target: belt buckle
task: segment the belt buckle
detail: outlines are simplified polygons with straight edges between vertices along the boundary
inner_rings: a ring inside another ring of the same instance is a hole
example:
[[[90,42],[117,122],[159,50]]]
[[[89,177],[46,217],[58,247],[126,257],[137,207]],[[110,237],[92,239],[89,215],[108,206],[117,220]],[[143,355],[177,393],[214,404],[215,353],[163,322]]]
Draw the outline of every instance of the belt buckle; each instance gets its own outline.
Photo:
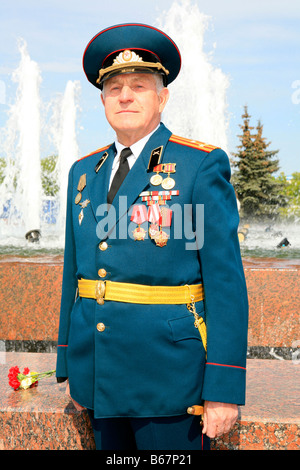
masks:
[[[95,290],[95,294],[96,300],[99,305],[103,305],[104,303],[105,289],[106,291],[105,281],[97,281],[96,283]]]

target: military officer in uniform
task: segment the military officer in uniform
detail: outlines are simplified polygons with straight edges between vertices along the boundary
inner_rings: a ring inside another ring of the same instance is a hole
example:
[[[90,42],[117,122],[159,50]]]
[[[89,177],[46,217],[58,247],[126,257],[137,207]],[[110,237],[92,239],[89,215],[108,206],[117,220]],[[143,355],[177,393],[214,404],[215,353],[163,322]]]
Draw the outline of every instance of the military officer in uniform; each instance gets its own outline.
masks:
[[[142,24],[122,24],[106,28],[90,40],[84,52],[83,65],[87,79],[102,92],[101,97],[107,120],[116,133],[115,142],[104,146],[74,163],[69,173],[64,264],[57,360],[57,377],[60,382],[67,379],[70,395],[76,407],[87,409],[93,426],[97,449],[187,450],[208,449],[210,439],[228,432],[237,420],[238,406],[245,404],[245,388],[248,308],[246,288],[237,234],[238,218],[236,198],[230,182],[230,166],[226,153],[213,145],[174,135],[160,120],[169,96],[168,85],[175,79],[181,69],[181,57],[177,46],[169,36],[156,28]]]

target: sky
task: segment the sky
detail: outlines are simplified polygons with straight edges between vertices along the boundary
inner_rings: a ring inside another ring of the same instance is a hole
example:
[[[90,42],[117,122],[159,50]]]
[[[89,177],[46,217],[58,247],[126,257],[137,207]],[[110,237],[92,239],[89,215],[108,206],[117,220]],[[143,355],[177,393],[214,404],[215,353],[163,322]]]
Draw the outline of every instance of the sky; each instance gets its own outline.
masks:
[[[208,17],[208,26],[204,36],[204,48],[214,67],[219,67],[229,80],[229,86],[227,90],[228,136],[229,153],[236,153],[245,104],[251,117],[250,125],[256,126],[260,120],[264,127],[263,135],[270,144],[268,150],[279,150],[277,157],[282,171],[288,176],[300,169],[299,131],[300,119],[300,0],[252,0],[248,2],[237,0],[114,0],[107,1],[82,0],[14,0],[14,2],[1,1],[0,8],[0,129],[5,126],[9,109],[15,100],[16,84],[12,82],[12,72],[18,67],[20,60],[18,45],[19,38],[25,39],[30,58],[38,63],[42,78],[40,92],[42,103],[48,103],[64,91],[68,80],[79,81],[80,85],[77,137],[80,155],[84,155],[111,142],[111,137],[106,125],[98,90],[87,81],[82,69],[82,55],[89,40],[101,30],[111,25],[129,22],[147,23],[156,26],[162,15],[166,15],[174,2],[196,5],[200,11]],[[194,139],[202,140],[200,135]]]

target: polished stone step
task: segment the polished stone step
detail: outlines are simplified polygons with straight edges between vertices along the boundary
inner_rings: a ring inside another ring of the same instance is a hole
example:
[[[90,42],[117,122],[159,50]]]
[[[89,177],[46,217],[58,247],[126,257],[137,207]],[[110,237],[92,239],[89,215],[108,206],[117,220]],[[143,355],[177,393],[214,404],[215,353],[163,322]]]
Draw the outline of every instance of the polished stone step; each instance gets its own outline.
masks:
[[[65,394],[65,385],[56,383],[55,376],[41,380],[37,387],[22,391],[14,391],[8,384],[7,375],[10,367],[18,365],[20,370],[24,367],[40,372],[55,368],[56,357],[55,353],[21,353],[0,351],[0,450],[94,450],[94,441],[86,412],[77,412]],[[239,409],[240,415],[235,428],[227,435],[212,441],[212,448],[218,450],[300,450],[300,417],[299,402],[300,364],[296,357],[293,361],[279,360],[249,359],[247,365],[247,404]]]

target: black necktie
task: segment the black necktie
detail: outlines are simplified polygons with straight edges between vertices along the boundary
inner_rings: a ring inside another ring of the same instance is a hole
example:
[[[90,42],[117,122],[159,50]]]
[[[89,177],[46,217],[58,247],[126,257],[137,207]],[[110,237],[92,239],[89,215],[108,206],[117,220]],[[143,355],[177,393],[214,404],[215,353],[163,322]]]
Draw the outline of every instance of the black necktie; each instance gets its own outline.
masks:
[[[120,160],[119,167],[115,175],[111,184],[111,186],[107,196],[107,200],[108,204],[111,204],[117,192],[126,176],[129,171],[129,165],[127,159],[132,153],[130,149],[131,148],[124,148],[121,152],[120,156]]]

